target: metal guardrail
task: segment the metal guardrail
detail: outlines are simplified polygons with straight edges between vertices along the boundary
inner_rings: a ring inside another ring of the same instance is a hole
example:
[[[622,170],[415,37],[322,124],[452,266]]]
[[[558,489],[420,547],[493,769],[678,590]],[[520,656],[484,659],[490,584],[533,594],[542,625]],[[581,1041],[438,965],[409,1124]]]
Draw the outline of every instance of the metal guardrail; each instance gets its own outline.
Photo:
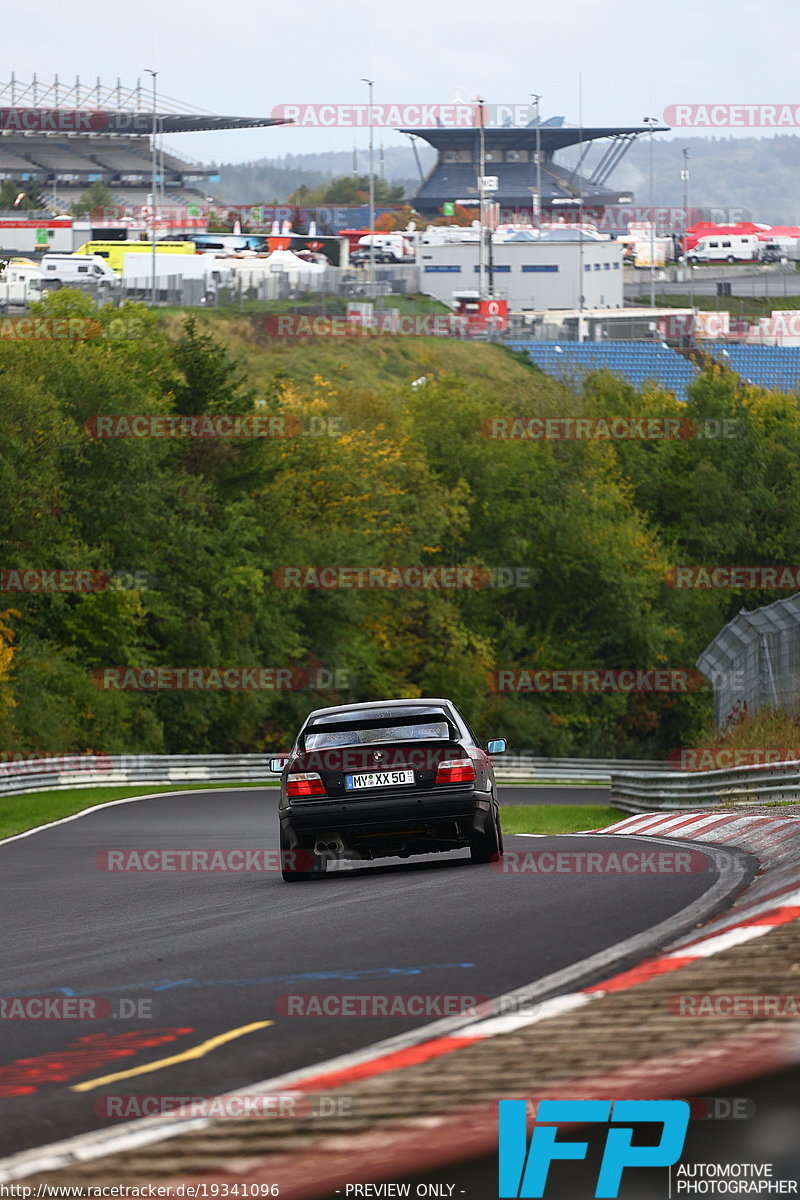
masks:
[[[0,763],[0,797],[37,791],[139,784],[143,783],[164,784],[187,782],[275,781],[277,777],[269,772],[269,754],[252,755],[198,755],[182,756],[160,755],[102,756],[79,755]]]
[[[499,756],[494,761],[496,775],[499,782],[530,781],[537,783],[546,781],[561,782],[610,784],[612,775],[616,770],[639,769],[643,772],[655,771],[668,773],[668,764],[662,761],[648,760],[583,759],[577,758],[546,758],[512,753]]]
[[[275,782],[277,777],[269,771],[269,759],[281,752],[272,751],[261,754],[237,755],[124,755],[120,756],[80,755],[0,762],[0,797],[39,791],[89,787],[194,782]],[[621,766],[658,770],[666,765],[660,762],[580,759],[552,759],[509,753],[496,759],[497,778],[500,782],[533,781],[607,783]]]
[[[679,771],[646,773],[614,770],[611,776],[611,804],[633,814],[654,811],[695,811],[763,802],[773,800],[800,801],[800,761],[788,761],[767,765],[752,765],[710,771],[686,772]]]

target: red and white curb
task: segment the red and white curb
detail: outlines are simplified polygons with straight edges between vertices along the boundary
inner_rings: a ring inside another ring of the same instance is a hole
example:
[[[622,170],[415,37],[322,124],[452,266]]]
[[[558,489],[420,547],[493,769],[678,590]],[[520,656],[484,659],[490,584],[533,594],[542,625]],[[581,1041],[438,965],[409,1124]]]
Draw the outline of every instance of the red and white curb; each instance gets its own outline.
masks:
[[[754,855],[761,863],[762,873],[721,917],[707,923],[701,932],[680,940],[665,953],[587,989],[591,995],[600,995],[622,990],[764,935],[774,928],[800,917],[800,819],[759,816],[681,814],[665,815],[648,814],[633,816],[603,830],[607,834],[630,834],[691,840],[738,849]]]

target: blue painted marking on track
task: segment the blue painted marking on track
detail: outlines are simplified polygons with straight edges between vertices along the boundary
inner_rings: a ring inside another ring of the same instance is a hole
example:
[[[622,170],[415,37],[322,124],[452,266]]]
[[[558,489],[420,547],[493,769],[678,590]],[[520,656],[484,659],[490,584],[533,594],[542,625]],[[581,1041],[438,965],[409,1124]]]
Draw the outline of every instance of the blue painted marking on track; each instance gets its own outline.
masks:
[[[244,987],[267,983],[300,983],[306,981],[346,980],[351,981],[389,976],[415,976],[431,970],[474,968],[476,964],[469,962],[460,962],[401,967],[383,967],[364,970],[354,969],[344,969],[269,976],[203,980],[192,978],[138,982],[80,990],[67,987],[53,988],[44,990],[7,993],[8,998],[57,995],[78,997],[86,995],[93,996],[110,992],[134,992],[148,988],[156,992],[164,992],[186,987]]]

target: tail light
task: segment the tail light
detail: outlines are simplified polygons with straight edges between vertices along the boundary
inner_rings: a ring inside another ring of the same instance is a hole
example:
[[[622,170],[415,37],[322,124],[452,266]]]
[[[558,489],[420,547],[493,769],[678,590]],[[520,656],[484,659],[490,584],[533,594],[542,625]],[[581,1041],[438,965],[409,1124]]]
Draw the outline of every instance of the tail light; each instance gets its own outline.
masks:
[[[325,787],[319,774],[312,771],[312,773],[296,773],[287,775],[287,796],[292,797],[304,797],[327,794]]]
[[[442,761],[438,766],[435,782],[435,786],[446,784],[472,782],[476,779],[474,765],[470,758],[457,759]]]

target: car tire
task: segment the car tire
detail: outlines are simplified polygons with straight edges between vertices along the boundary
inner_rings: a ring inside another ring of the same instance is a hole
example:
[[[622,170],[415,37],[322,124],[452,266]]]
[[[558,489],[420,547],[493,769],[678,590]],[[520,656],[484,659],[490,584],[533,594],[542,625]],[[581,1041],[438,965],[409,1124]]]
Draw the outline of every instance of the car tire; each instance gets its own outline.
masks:
[[[729,255],[726,260],[728,264],[734,264],[736,261],[735,257],[731,255]]]
[[[485,864],[497,859],[501,852],[501,842],[502,836],[499,821],[499,816],[493,804],[486,816],[483,833],[479,835],[473,835],[470,840],[470,853],[472,862]]]
[[[286,856],[293,853],[281,826],[279,843],[281,860],[281,873],[283,881],[288,883],[307,881],[325,873],[327,866],[327,859],[321,856],[313,855],[313,864],[310,870],[304,871],[291,869],[286,866]]]

